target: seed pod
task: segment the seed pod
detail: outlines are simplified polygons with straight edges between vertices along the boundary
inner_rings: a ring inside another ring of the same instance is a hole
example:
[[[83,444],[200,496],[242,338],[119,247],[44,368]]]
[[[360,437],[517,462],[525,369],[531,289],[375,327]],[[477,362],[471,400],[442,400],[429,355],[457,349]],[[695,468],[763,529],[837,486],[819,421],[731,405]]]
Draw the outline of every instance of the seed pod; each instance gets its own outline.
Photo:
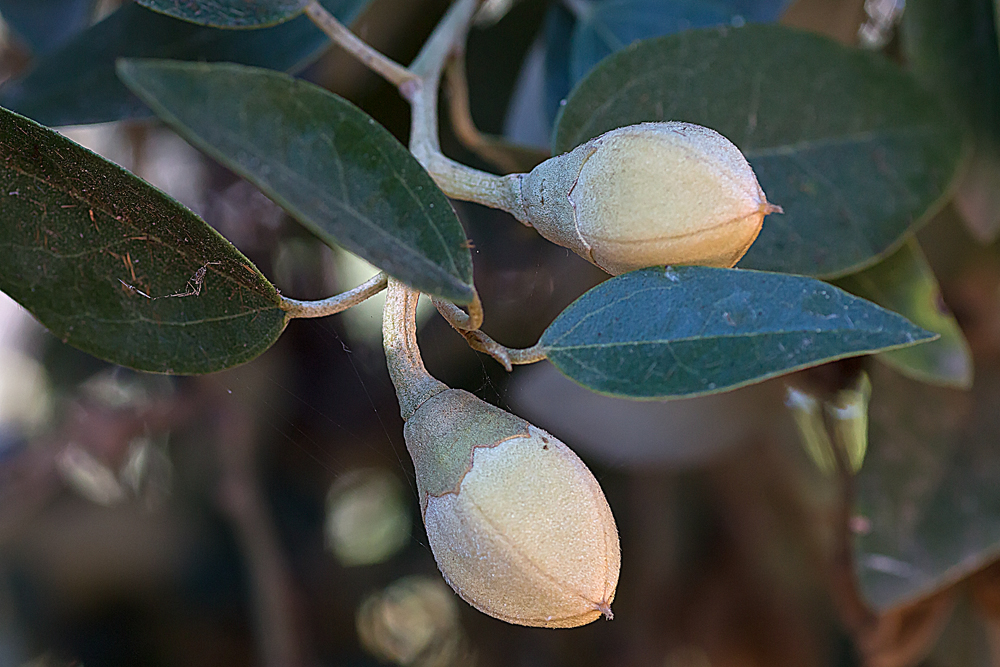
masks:
[[[547,160],[520,178],[517,216],[549,240],[570,249],[613,275],[648,266],[692,264],[730,268],[744,255],[761,230],[764,216],[781,209],[768,203],[749,164],[732,142],[711,129],[683,122],[660,122],[635,125],[614,130],[582,144],[568,153]]]
[[[447,389],[425,400],[405,423],[404,436],[415,467],[420,503],[432,552],[445,579],[462,598],[484,613],[514,624],[547,627],[575,627],[596,620],[602,613],[611,619],[610,607],[618,580],[620,556],[617,528],[600,486],[584,463],[559,440],[521,419],[460,390]]]

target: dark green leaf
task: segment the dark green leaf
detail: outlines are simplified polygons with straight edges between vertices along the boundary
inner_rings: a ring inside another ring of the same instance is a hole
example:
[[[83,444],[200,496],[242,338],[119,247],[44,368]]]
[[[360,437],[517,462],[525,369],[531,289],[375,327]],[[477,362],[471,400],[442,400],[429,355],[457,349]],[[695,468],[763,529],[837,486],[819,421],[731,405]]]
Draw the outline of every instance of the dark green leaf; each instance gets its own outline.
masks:
[[[777,20],[791,0],[674,0],[668,3],[661,0],[604,0],[592,4],[592,11],[580,17],[574,29],[570,58],[570,77],[574,84],[579,81],[603,58],[639,40],[668,35],[695,28],[772,22]]]
[[[983,241],[995,240],[1000,232],[1000,54],[995,26],[994,5],[990,0],[911,0],[906,7],[901,30],[902,44],[913,73],[963,120],[974,136],[972,160],[956,191],[956,204],[974,234]]]
[[[1000,459],[997,455],[997,443],[1000,439],[1000,380],[995,371],[979,369],[972,393],[922,384],[876,366],[871,369],[873,389],[870,408],[868,456],[857,478],[856,524],[862,527],[855,541],[856,565],[862,591],[876,610],[888,609],[916,600],[951,585],[1000,557]]]
[[[559,102],[569,94],[571,86],[577,83],[603,58],[636,41],[701,27],[775,21],[789,4],[789,0],[682,0],[678,2],[664,2],[660,0],[602,0],[588,4],[589,11],[580,13],[577,21],[559,2],[551,5],[546,32],[546,78],[547,108],[550,112],[549,121],[554,120]]]
[[[52,50],[89,25],[95,0],[32,0],[28,2],[21,0],[0,0],[0,13],[5,23],[24,39],[36,54],[42,54]]]
[[[549,359],[567,376],[601,393],[640,398],[693,396],[727,390],[831,360],[910,345],[934,336],[897,315],[812,278],[742,270],[699,267],[671,267],[639,270],[613,278],[590,290],[565,310],[540,337]]]
[[[847,48],[823,37],[779,26],[753,25],[742,28],[698,30],[638,43],[604,60],[573,92],[558,121],[553,150],[560,153],[613,128],[645,121],[678,120],[709,126],[731,139],[746,155],[770,201],[783,206],[785,214],[769,216],[758,239],[740,265],[744,267],[830,277],[858,271],[899,246],[903,238],[941,204],[961,158],[961,132],[945,116],[934,99],[901,70],[878,54]]]
[[[249,28],[264,27],[283,22],[300,13],[309,0],[255,0],[251,2],[244,0],[134,0],[139,4],[152,10],[201,25],[228,28]]]
[[[919,246],[914,239],[910,239],[897,252],[870,268],[838,280],[836,284],[843,289],[902,315],[925,329],[939,334],[940,338],[925,344],[882,353],[878,358],[906,375],[922,381],[968,389],[972,385],[973,373],[971,353],[961,329],[942,299],[938,283]]]
[[[191,375],[216,371],[248,361],[266,350],[279,336],[287,321],[274,288],[240,252],[190,211],[137,178],[52,131],[5,110],[0,111],[0,289],[28,309],[60,339],[101,358],[140,370]]]
[[[340,245],[419,290],[467,304],[473,296],[471,256],[464,231],[447,199],[407,149],[370,117],[350,103],[317,86],[273,71],[228,64],[200,64],[171,61],[122,61],[119,74],[166,122],[199,148],[254,183],[326,243]]]
[[[55,126],[105,122],[148,115],[148,110],[118,79],[114,69],[116,59],[123,57],[158,57],[185,60],[233,62],[295,72],[311,62],[329,43],[324,34],[303,15],[276,27],[249,31],[222,30],[197,25],[159,14],[129,2],[109,16],[43,59],[24,77],[7,83],[0,90],[0,104],[46,125]],[[350,22],[371,0],[324,0],[323,4],[342,21]]]

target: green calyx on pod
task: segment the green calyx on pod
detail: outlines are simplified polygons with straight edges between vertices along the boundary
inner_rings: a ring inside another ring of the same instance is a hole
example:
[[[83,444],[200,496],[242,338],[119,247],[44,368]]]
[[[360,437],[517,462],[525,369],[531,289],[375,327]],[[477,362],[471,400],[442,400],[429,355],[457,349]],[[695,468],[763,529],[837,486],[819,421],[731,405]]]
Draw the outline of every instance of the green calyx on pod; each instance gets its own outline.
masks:
[[[732,267],[746,253],[761,229],[765,215],[782,210],[768,202],[749,164],[735,145],[714,130],[685,122],[642,123],[613,130],[540,164],[529,173],[516,175],[519,208],[514,215],[552,242],[568,248],[613,275],[653,265],[697,265]]]
[[[448,389],[424,400],[404,425],[406,446],[414,462],[421,507],[432,552],[446,580],[462,598],[486,614],[514,624],[545,627],[574,627],[594,621],[603,614],[609,619],[620,567],[620,551],[616,524],[599,484],[584,463],[562,441],[463,390]]]

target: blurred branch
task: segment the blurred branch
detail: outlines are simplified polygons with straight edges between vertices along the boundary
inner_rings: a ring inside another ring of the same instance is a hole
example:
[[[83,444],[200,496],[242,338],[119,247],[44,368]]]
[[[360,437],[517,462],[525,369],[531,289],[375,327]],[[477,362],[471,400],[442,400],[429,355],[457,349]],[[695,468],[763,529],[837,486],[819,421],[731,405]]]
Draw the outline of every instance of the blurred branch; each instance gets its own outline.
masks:
[[[846,446],[837,435],[837,429],[833,428],[829,415],[824,410],[823,421],[833,446],[839,492],[835,521],[834,545],[830,563],[829,587],[833,603],[845,628],[863,649],[866,639],[877,626],[877,617],[861,596],[855,569],[851,523],[855,498],[854,476]]]
[[[531,147],[508,143],[503,138],[481,133],[475,125],[471,113],[464,50],[457,48],[446,67],[446,86],[450,121],[455,135],[466,148],[504,173],[528,171],[549,157],[548,152]]]
[[[256,468],[256,440],[253,415],[224,396],[220,399],[217,441],[220,469],[218,500],[220,507],[232,522],[240,549],[246,561],[250,579],[260,663],[265,667],[303,667],[315,662],[307,645],[292,574],[279,544],[278,536],[259,483]]]

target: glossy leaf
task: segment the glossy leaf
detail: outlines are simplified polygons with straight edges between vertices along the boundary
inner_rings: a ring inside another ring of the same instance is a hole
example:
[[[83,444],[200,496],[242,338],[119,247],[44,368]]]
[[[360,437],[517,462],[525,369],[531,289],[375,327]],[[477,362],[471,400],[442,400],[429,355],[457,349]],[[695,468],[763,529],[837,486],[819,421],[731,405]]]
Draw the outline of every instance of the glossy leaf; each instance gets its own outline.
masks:
[[[190,211],[137,178],[52,131],[5,110],[0,113],[0,289],[19,302],[60,339],[103,359],[141,370],[189,375],[216,371],[248,361],[266,350],[279,336],[287,321],[274,288],[238,250]]]
[[[784,215],[769,215],[756,242],[741,263],[743,267],[829,277],[847,274],[865,267],[898,247],[906,234],[924,221],[943,201],[961,157],[961,134],[930,95],[907,74],[878,54],[851,49],[820,36],[779,26],[753,25],[738,29],[704,29],[638,43],[604,60],[574,91],[558,120],[553,151],[560,153],[611,129],[644,121],[681,120],[708,126],[728,137],[746,154],[769,200],[784,207]]]
[[[974,137],[972,160],[956,191],[956,203],[971,231],[982,241],[993,241],[1000,235],[1000,55],[992,0],[912,0],[907,3],[901,28],[902,44],[912,72],[962,119]]]
[[[124,81],[169,124],[193,144],[255,184],[327,244],[340,245],[419,290],[467,304],[472,298],[472,264],[466,236],[449,202],[412,155],[391,134],[353,104],[317,86],[274,71],[228,64],[201,64],[172,61],[122,61],[118,70]]]
[[[910,345],[935,336],[897,315],[812,278],[742,270],[699,267],[649,268],[621,275],[596,286],[567,308],[545,331],[540,339],[548,358],[566,375],[597,392],[636,398],[679,397],[720,392],[831,360]]]
[[[1000,557],[1000,461],[995,452],[1000,436],[1000,378],[994,370],[979,369],[972,393],[922,384],[877,366],[872,368],[873,391],[870,413],[869,452],[856,484],[855,524],[860,527],[855,544],[855,556],[860,586],[868,601],[877,609],[888,609],[918,599],[951,585]]]
[[[21,0],[0,0],[0,14],[6,24],[22,37],[36,54],[42,54],[52,50],[89,25],[95,4],[95,0],[32,0],[28,2]]]
[[[954,317],[943,300],[937,281],[918,244],[911,238],[897,252],[870,268],[836,281],[838,287],[898,313],[925,329],[939,334],[940,338],[925,344],[882,353],[877,358],[908,376],[922,381],[967,389],[972,386],[973,370],[971,354],[968,344]]]
[[[299,14],[309,0],[255,0],[251,3],[244,0],[134,0],[139,4],[158,12],[180,19],[202,25],[226,28],[245,28],[264,27],[283,22]]]
[[[297,71],[311,62],[329,43],[325,35],[304,15],[274,27],[248,31],[221,30],[197,25],[150,11],[129,1],[119,9],[43,59],[25,76],[5,84],[0,90],[0,104],[46,125],[55,126],[106,122],[149,115],[148,109],[119,81],[115,72],[115,60],[124,57],[156,57],[198,61],[226,61],[286,71]],[[342,21],[350,22],[371,0],[324,0],[324,5]]]

